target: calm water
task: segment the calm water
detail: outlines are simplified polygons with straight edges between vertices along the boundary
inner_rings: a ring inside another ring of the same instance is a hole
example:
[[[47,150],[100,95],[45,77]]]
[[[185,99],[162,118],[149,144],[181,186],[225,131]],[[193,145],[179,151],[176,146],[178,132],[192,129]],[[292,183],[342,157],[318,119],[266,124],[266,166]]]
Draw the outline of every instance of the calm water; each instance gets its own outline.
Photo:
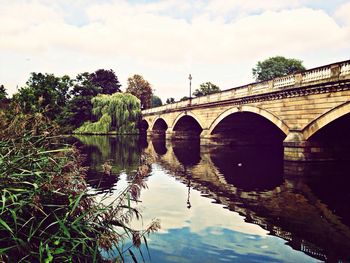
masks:
[[[244,147],[234,148],[222,147],[208,148],[199,146],[199,142],[190,141],[167,142],[163,140],[148,140],[130,136],[125,137],[79,136],[77,138],[83,150],[87,154],[86,163],[90,168],[88,174],[88,181],[91,187],[96,193],[113,195],[126,185],[126,174],[131,173],[138,167],[140,155],[145,152],[152,162],[152,170],[147,180],[148,189],[142,191],[139,205],[142,209],[143,221],[145,225],[154,218],[160,218],[162,229],[148,238],[149,250],[152,262],[316,262],[324,261],[333,262],[350,262],[350,185],[349,168],[347,164],[336,163],[300,165],[284,163],[282,149],[269,147]],[[104,176],[101,165],[108,160],[113,164],[112,176]],[[145,248],[143,249],[146,261],[150,261]],[[138,228],[142,222],[134,222]]]

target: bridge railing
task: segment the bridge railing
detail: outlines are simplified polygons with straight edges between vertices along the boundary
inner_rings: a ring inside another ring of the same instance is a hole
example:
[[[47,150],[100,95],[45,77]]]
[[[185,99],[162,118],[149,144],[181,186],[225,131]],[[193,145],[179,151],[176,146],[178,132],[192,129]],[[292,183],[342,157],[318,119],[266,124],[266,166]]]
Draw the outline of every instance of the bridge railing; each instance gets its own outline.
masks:
[[[222,91],[217,93],[177,102],[141,111],[144,114],[149,114],[192,106],[223,101],[235,99],[277,91],[292,87],[299,88],[314,85],[321,84],[328,81],[334,81],[342,79],[350,79],[350,60],[336,63],[311,69],[305,71],[266,81],[254,83]]]

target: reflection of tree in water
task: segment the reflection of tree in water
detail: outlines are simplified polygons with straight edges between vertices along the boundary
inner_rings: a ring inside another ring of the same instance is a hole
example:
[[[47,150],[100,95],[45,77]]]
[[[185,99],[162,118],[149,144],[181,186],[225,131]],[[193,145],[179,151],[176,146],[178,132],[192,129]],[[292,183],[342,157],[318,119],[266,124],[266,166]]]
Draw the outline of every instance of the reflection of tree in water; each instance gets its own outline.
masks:
[[[283,182],[283,155],[282,148],[274,147],[266,147],[262,146],[256,147],[252,146],[238,147],[222,147],[217,147],[210,150],[210,155],[213,162],[218,169],[224,176],[227,182],[245,191],[260,190],[272,190]]]
[[[139,139],[139,144],[141,149],[146,149],[148,146],[147,135],[145,134],[140,134]]]
[[[89,167],[89,170],[87,174],[87,180],[92,187],[102,190],[111,190],[118,180],[119,175],[123,172],[128,174],[136,170],[139,164],[141,152],[141,148],[139,145],[139,136],[120,136],[116,137],[104,136],[75,136],[83,145],[82,150],[86,157],[84,165]],[[104,174],[102,166],[105,162],[109,162],[112,167],[110,176]]]
[[[181,164],[185,167],[189,167],[197,165],[200,161],[201,160],[200,153],[200,146],[199,141],[195,140],[179,140],[173,143],[173,150],[176,157]]]

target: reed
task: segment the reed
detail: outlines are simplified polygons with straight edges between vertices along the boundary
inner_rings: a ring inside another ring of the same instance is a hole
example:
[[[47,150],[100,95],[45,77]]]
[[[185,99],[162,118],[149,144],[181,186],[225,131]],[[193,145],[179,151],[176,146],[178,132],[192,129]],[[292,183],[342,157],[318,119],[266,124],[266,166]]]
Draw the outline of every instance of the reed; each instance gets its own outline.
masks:
[[[8,128],[1,132],[0,155],[0,261],[13,262],[102,262],[106,261],[101,255],[102,251],[109,251],[116,248],[119,252],[119,261],[123,261],[126,253],[130,253],[132,258],[137,260],[130,248],[126,251],[119,248],[120,244],[128,238],[132,239],[134,246],[139,247],[142,241],[147,242],[144,236],[161,228],[157,219],[143,230],[135,230],[128,226],[133,217],[139,218],[141,215],[138,210],[131,206],[131,200],[137,200],[140,194],[141,189],[145,187],[144,177],[149,173],[150,167],[145,157],[141,158],[139,168],[130,177],[130,183],[121,194],[112,201],[108,203],[89,193],[85,178],[86,169],[82,165],[82,157],[76,148],[60,143],[59,137],[55,136],[56,127],[51,126],[42,115],[26,116],[20,114],[8,124]]]

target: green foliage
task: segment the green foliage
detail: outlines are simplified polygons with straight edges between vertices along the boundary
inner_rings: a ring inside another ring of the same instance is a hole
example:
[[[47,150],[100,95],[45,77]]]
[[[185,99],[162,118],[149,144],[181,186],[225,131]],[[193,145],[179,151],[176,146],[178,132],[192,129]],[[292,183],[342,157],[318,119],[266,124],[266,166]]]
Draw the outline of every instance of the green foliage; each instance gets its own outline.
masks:
[[[96,122],[87,122],[73,132],[79,134],[105,134],[109,133],[124,134],[137,134],[138,132],[137,126],[140,119],[141,110],[140,109],[140,101],[134,96],[130,94],[115,93],[111,95],[98,95],[92,99],[93,108],[92,113],[99,120]]]
[[[122,261],[126,250],[122,249],[121,244],[125,239],[132,238],[133,244],[138,248],[145,235],[160,228],[159,221],[154,221],[143,231],[133,229],[128,225],[131,218],[140,216],[139,211],[130,205],[130,199],[138,200],[140,194],[140,190],[145,187],[143,178],[149,173],[150,166],[143,160],[135,173],[129,175],[130,184],[111,202],[104,200],[98,201],[89,193],[85,179],[85,169],[81,165],[82,160],[77,150],[60,144],[57,138],[46,136],[55,132],[40,113],[34,116],[18,115],[14,121],[6,125],[7,129],[1,131],[0,152],[0,261],[9,262],[104,262],[100,252],[118,249]]]
[[[189,97],[185,96],[181,98],[180,101],[184,101],[190,99]]]
[[[115,92],[120,92],[120,84],[113,70],[108,70],[100,69],[92,73],[85,72],[77,75],[76,79],[71,79],[67,76],[57,77],[52,74],[32,73],[25,87],[20,88],[18,93],[14,95],[13,106],[19,105],[25,114],[42,113],[59,124],[64,132],[70,132],[74,129],[80,126],[86,121],[95,121],[92,114],[92,107],[91,99],[99,94],[111,94]],[[0,102],[2,96],[6,96],[6,93],[2,92],[3,86],[0,86]]]
[[[149,82],[147,81],[140,75],[135,74],[134,76],[128,78],[127,83],[128,81],[128,86],[126,90],[126,92],[133,94],[135,96],[140,99],[141,103],[141,109],[147,109],[151,107],[151,99],[153,94],[151,86]]]
[[[170,104],[175,102],[175,99],[171,97],[172,98],[167,98],[166,100],[166,104]]]
[[[93,97],[97,96],[99,94],[111,94],[116,92],[120,92],[120,88],[121,86],[118,79],[113,70],[108,70],[100,69],[92,73],[85,72],[77,75],[77,77],[73,80],[74,86],[70,93],[71,98],[61,115],[62,117],[59,121],[60,126],[66,126],[68,131],[73,130],[81,126],[84,122],[91,121],[96,121],[92,113],[93,106],[91,101]]]
[[[286,75],[305,70],[305,68],[302,64],[302,60],[293,59],[289,59],[282,56],[274,56],[276,57],[271,57],[263,61],[259,61],[256,66],[256,67],[251,70],[256,81],[264,81],[272,79],[278,77],[286,76]]]
[[[138,137],[134,136],[107,136],[79,135],[73,136],[80,141],[86,146],[92,147],[94,150],[91,152],[97,152],[100,154],[93,155],[89,162],[89,167],[94,170],[101,172],[101,164],[109,160],[112,165],[112,170],[113,174],[118,175],[122,172],[128,173],[132,171],[136,170],[139,163],[139,159],[141,154],[141,149],[139,144]]]
[[[13,96],[13,102],[19,104],[24,113],[32,114],[35,113],[43,113],[52,120],[57,119],[62,112],[69,98],[68,91],[72,84],[71,80],[68,76],[58,77],[54,76],[53,74],[31,73],[31,78],[27,81],[26,86],[19,89],[18,93]]]
[[[86,122],[80,127],[74,131],[74,133],[83,134],[107,134],[110,132],[111,124],[111,117],[107,114],[103,114],[101,118],[96,122],[92,122],[88,121]]]
[[[122,91],[120,89],[121,85],[119,82],[118,78],[115,74],[115,73],[112,69],[110,70],[100,69],[89,75],[90,82],[97,87],[101,88],[102,92],[100,93],[105,94],[111,94]]]
[[[152,95],[151,102],[151,106],[154,107],[162,106],[163,104],[161,100],[158,96],[154,95]]]
[[[93,120],[91,99],[101,93],[102,93],[102,88],[97,86],[93,84],[90,77],[91,73],[85,72],[77,75],[76,79],[73,80],[73,88],[70,92],[71,98],[64,109],[61,115],[59,122],[61,126],[67,126],[68,130],[76,128],[80,126],[86,121]]]
[[[203,96],[215,93],[220,92],[220,88],[214,84],[211,83],[211,82],[208,82],[200,84],[200,88],[195,90],[192,95],[196,97]]]
[[[6,99],[7,95],[8,95],[4,86],[5,85],[0,85],[0,101],[1,101],[5,99]]]

